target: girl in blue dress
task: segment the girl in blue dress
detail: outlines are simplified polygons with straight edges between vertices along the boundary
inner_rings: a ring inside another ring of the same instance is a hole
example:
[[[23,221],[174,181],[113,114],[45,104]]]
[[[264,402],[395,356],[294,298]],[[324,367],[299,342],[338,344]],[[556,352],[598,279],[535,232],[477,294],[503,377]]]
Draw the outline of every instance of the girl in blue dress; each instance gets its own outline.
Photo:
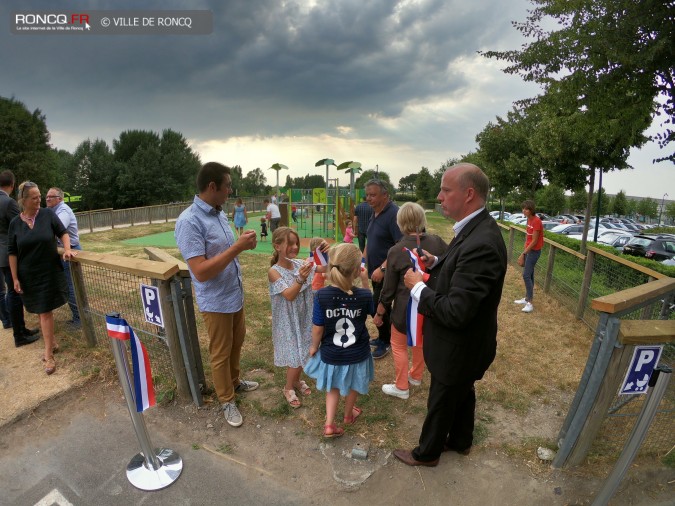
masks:
[[[244,227],[248,222],[246,208],[241,198],[237,198],[234,206],[233,211],[232,217],[237,234],[239,236],[243,233]]]
[[[313,314],[312,343],[309,350],[310,358],[305,367],[305,373],[316,380],[317,389],[326,391],[326,419],[322,436],[329,438],[338,437],[344,434],[344,429],[335,425],[335,420],[340,396],[345,396],[345,409],[343,421],[345,425],[353,424],[363,410],[355,406],[358,394],[366,394],[374,377],[374,365],[369,344],[369,335],[366,325],[367,315],[373,316],[375,312],[371,289],[354,287],[354,281],[360,277],[361,287],[368,287],[367,271],[361,269],[361,252],[355,244],[342,243],[330,248],[327,278],[332,285],[320,289],[315,296]]]

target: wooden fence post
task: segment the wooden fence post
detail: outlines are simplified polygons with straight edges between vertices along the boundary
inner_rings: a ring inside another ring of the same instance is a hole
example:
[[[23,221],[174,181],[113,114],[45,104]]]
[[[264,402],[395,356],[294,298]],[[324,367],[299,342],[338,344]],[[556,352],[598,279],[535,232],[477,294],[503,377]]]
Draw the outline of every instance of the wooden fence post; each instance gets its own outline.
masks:
[[[587,252],[584,274],[577,307],[576,315],[577,319],[583,319],[586,307],[586,303],[590,289],[590,287],[595,256],[595,252],[589,249]]]
[[[555,264],[555,256],[557,249],[553,244],[549,244],[549,254],[545,279],[544,284],[544,292],[547,293],[549,292],[552,281]]]
[[[71,261],[70,270],[72,279],[83,332],[88,346],[92,347],[96,346],[97,342],[96,334],[94,329],[94,325],[90,310],[82,269],[82,265],[76,261]]]
[[[184,399],[191,399],[191,395],[182,354],[178,333],[177,324],[173,310],[170,280],[159,280],[160,301],[164,318],[164,327],[166,334],[172,365],[175,377],[178,395]]]

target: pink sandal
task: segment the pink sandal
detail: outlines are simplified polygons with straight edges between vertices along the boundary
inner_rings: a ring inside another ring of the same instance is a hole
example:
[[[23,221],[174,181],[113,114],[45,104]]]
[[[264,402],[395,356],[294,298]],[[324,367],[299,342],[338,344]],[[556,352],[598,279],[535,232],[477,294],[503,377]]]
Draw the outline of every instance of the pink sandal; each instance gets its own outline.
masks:
[[[304,380],[300,380],[295,386],[298,390],[303,396],[307,396],[311,394],[311,390]]]
[[[334,424],[326,424],[324,427],[323,438],[334,438],[342,436],[344,433],[344,429],[338,427]]]
[[[289,405],[294,409],[296,409],[302,406],[301,402],[298,398],[294,390],[287,390],[283,389],[284,396]]]
[[[361,414],[362,413],[362,409],[355,406],[354,406],[352,410],[352,416],[344,416],[343,423],[346,425],[350,425],[354,423]]]

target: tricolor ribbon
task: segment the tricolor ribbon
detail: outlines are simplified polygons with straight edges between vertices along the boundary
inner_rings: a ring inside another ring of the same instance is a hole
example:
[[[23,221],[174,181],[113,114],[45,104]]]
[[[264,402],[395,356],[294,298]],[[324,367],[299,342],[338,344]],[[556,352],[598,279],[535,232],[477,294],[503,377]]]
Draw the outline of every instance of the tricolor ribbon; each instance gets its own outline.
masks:
[[[320,266],[324,266],[328,265],[328,254],[326,251],[325,253],[320,250],[320,248],[315,248],[317,249],[313,251],[314,262],[315,264]]]
[[[153,384],[150,364],[148,354],[146,349],[140,340],[134,333],[132,329],[124,319],[110,316],[106,316],[106,324],[109,337],[121,340],[130,340],[131,348],[134,383],[134,394],[137,412],[142,412],[156,404],[154,388]]]
[[[363,272],[366,268],[366,261],[365,257],[362,257],[361,262],[361,269]]]
[[[418,311],[418,302],[410,295],[406,312],[406,320],[407,342],[408,346],[414,346],[419,347],[423,346],[423,329],[424,317]],[[418,256],[417,252],[404,247],[403,249],[410,257],[413,271],[421,271],[425,283],[429,278],[429,274],[425,272],[425,266],[423,260]]]

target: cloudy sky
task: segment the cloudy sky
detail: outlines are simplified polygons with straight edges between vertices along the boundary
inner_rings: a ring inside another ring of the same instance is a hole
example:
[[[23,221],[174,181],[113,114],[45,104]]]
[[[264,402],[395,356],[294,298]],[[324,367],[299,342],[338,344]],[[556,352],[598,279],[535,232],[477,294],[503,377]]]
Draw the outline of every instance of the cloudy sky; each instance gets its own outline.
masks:
[[[505,115],[514,100],[535,96],[539,88],[500,71],[501,64],[478,56],[477,50],[518,48],[524,41],[510,22],[525,19],[528,0],[259,0],[191,1],[189,7],[213,12],[213,33],[208,35],[11,34],[10,23],[16,12],[66,10],[184,9],[186,2],[166,1],[131,2],[127,0],[67,2],[24,0],[5,0],[0,8],[0,95],[20,100],[31,110],[39,108],[46,116],[53,147],[73,151],[82,140],[101,138],[110,144],[123,130],[140,129],[160,131],[168,127],[182,133],[204,162],[214,160],[242,167],[245,173],[257,167],[265,170],[277,161],[288,166],[293,177],[326,170],[313,164],[323,158],[360,161],[364,168],[386,170],[394,181],[425,166],[434,172],[445,160],[476,150],[475,135],[497,115]],[[635,170],[604,175],[605,190],[659,199],[668,191],[675,198],[673,164],[650,162],[660,154],[656,145],[650,145],[630,155]],[[269,184],[275,184],[275,171],[266,171]],[[340,174],[332,168],[331,178]]]

